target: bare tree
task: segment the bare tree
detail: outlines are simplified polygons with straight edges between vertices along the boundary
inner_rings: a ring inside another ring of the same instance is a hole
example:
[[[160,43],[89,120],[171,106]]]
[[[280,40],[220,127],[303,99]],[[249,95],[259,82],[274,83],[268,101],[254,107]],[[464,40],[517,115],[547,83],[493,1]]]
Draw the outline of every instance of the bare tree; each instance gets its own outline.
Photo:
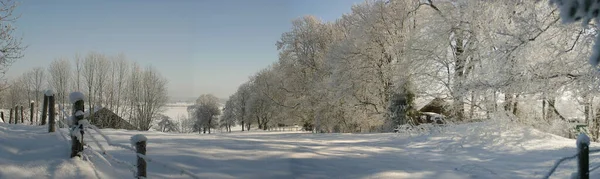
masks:
[[[135,113],[132,120],[140,130],[149,130],[152,126],[152,121],[163,111],[168,99],[166,86],[168,81],[154,68],[149,66],[140,74],[133,75],[138,79],[131,79],[132,83],[136,84],[136,86],[128,90],[134,91],[132,101],[133,106]]]
[[[231,126],[235,126],[236,118],[237,117],[239,116],[240,110],[237,103],[238,102],[237,97],[238,93],[235,94],[230,96],[225,105],[223,109],[223,114],[220,119],[221,127],[225,127],[227,130],[227,132],[231,132]]]
[[[214,118],[219,115],[220,115],[220,111],[218,103],[218,98],[211,94],[202,94],[196,101],[195,105],[188,107],[188,110],[191,111],[193,118],[196,119],[195,128],[200,132],[206,133],[207,129],[209,134],[211,133],[210,129],[214,127]]]
[[[14,13],[18,6],[18,2],[11,0],[0,0],[1,7],[0,8],[0,70],[1,78],[4,78],[5,73],[6,73],[14,61],[23,57],[23,52],[26,48],[26,46],[22,45],[22,38],[15,35],[16,29],[15,24],[19,16]]]
[[[29,77],[29,82],[32,86],[32,92],[34,96],[34,98],[35,106],[40,106],[40,102],[43,94],[42,93],[45,84],[44,83],[46,78],[45,77],[45,71],[44,69],[40,67],[36,67],[30,72],[31,74]],[[37,115],[39,110],[39,107],[35,107],[34,111],[35,120],[39,122],[39,116]]]
[[[23,83],[24,81],[17,78],[10,81],[10,86],[8,89],[8,93],[5,93],[8,95],[6,99],[7,103],[7,108],[13,108],[18,105],[23,105],[26,99],[26,94],[22,92],[26,90]]]
[[[141,100],[141,93],[139,89],[141,88],[141,79],[142,79],[141,75],[143,72],[141,68],[138,63],[134,62],[131,67],[130,75],[128,76],[127,91],[126,97],[129,115],[129,122],[133,124],[135,124],[137,119],[138,111],[136,110],[138,107]]]
[[[57,103],[63,106],[68,103],[67,101],[67,97],[69,93],[69,84],[71,81],[72,74],[71,69],[71,65],[68,60],[63,58],[64,59],[57,59],[52,62],[48,68],[49,75],[49,86],[54,90],[56,95]],[[64,114],[60,113],[59,114],[62,120]]]
[[[74,58],[74,60],[75,68],[73,76],[74,75],[73,81],[74,80],[73,86],[73,90],[76,91],[81,91],[82,89],[82,79],[81,81],[82,75],[82,63],[83,61],[81,55],[78,53],[77,53]]]
[[[97,84],[98,64],[100,60],[105,58],[105,55],[95,52],[90,52],[86,57],[83,63],[83,69],[82,74],[84,81],[86,85],[86,91],[88,99],[87,103],[89,107],[89,109],[94,109],[97,104]]]
[[[116,102],[115,113],[121,115],[122,117],[125,113],[125,110],[123,109],[125,105],[121,104],[125,102],[125,95],[127,91],[126,84],[127,75],[129,68],[129,64],[126,60],[126,58],[124,54],[119,54],[116,59],[115,59],[113,68],[116,68],[117,70],[116,76],[117,78],[115,82],[116,92],[115,96],[116,100]]]
[[[108,58],[104,55],[102,55],[101,58],[98,58],[95,66],[96,70],[94,86],[94,92],[96,100],[95,102],[97,106],[103,106],[107,102],[105,98],[106,97],[105,93],[107,85],[111,64]]]

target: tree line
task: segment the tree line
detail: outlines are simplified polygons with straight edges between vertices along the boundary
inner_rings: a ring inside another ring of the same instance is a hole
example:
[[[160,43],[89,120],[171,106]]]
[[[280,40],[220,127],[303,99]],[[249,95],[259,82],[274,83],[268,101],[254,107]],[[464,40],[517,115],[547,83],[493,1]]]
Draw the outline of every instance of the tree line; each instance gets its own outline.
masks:
[[[3,101],[2,105],[5,109],[18,105],[27,106],[32,101],[39,106],[45,90],[52,89],[56,96],[56,103],[66,107],[65,111],[70,112],[68,95],[72,92],[77,91],[84,93],[87,98],[86,103],[88,110],[103,107],[109,109],[141,130],[147,130],[151,128],[154,121],[163,110],[168,100],[167,91],[167,81],[156,68],[149,66],[143,67],[136,62],[129,62],[123,54],[111,56],[95,52],[90,52],[84,56],[77,54],[73,59],[61,58],[55,59],[46,67],[36,67],[15,78],[8,80],[8,90],[2,91]],[[62,113],[58,113],[61,117],[62,120]],[[36,122],[38,117],[36,114]]]
[[[325,22],[313,16],[306,16],[293,20],[291,29],[283,34],[276,44],[279,54],[279,60],[255,74],[228,99],[222,118],[229,121],[234,121],[247,129],[255,126],[261,129],[267,129],[274,126],[299,124],[308,130],[319,132],[387,132],[399,125],[409,123],[419,114],[418,108],[428,101],[435,99],[446,101],[447,119],[458,123],[484,120],[500,115],[516,121],[542,128],[558,125],[561,131],[568,130],[566,112],[573,111],[586,119],[585,123],[590,124],[594,140],[598,140],[600,125],[600,106],[598,102],[598,90],[596,69],[588,64],[586,59],[591,53],[592,42],[597,32],[594,26],[568,26],[560,24],[559,12],[555,7],[533,1],[484,1],[476,0],[438,1],[400,0],[394,1],[368,0],[363,3],[352,6],[351,12],[343,15],[335,21]],[[565,96],[578,104],[577,109],[560,109],[556,101]]]

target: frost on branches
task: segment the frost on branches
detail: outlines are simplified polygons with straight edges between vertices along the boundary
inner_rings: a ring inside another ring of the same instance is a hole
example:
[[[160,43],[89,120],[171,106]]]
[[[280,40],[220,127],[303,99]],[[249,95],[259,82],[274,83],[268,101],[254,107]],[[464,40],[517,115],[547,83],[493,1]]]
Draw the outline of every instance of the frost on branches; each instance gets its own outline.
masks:
[[[595,0],[550,0],[550,5],[556,5],[560,12],[560,18],[562,19],[562,23],[567,24],[583,20],[582,24],[584,27],[588,25],[593,18],[597,25],[600,25],[598,17],[600,13],[600,2]],[[592,55],[590,58],[590,63],[593,67],[597,67],[600,62],[600,47],[599,43],[600,41],[600,37],[597,36],[595,42]]]

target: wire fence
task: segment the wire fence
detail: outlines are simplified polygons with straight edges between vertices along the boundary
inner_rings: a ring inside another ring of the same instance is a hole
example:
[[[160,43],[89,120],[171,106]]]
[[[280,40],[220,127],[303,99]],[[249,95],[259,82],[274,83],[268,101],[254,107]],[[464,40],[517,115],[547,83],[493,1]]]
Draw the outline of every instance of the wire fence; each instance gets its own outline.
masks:
[[[563,163],[567,161],[574,160],[572,159],[578,158],[578,170],[577,174],[578,178],[584,179],[589,178],[589,174],[594,171],[600,168],[600,164],[594,167],[589,168],[589,155],[592,154],[600,153],[600,149],[589,150],[589,138],[583,133],[581,133],[577,140],[577,144],[578,152],[572,156],[564,157],[556,161],[550,170],[542,179],[547,179],[553,175],[558,167]]]
[[[84,145],[84,149],[81,156],[85,159],[89,159],[89,155],[93,155],[96,156],[109,166],[113,167],[112,162],[126,167],[129,171],[133,173],[134,178],[147,178],[144,176],[140,176],[138,172],[139,164],[136,164],[117,159],[106,150],[106,147],[95,137],[98,135],[102,136],[108,146],[117,147],[134,152],[137,157],[148,163],[153,163],[157,165],[190,177],[195,179],[199,179],[200,177],[189,171],[151,158],[146,155],[139,153],[134,147],[114,142],[110,137],[106,135],[96,126],[89,123],[85,123],[86,125],[80,130],[83,130],[85,136],[89,136],[89,138],[98,148],[96,149],[88,144],[86,144],[82,141]],[[58,104],[60,112],[62,113],[63,118],[58,120],[54,125],[59,129],[59,135],[62,136],[67,144],[72,145],[70,141],[78,138],[72,135],[77,132],[77,126],[68,125],[72,122],[68,122],[69,124],[65,124],[65,122],[70,121],[69,116],[62,104]],[[71,132],[70,136],[62,130],[60,130],[59,126],[63,126],[68,127]],[[91,160],[87,160],[96,173],[98,175],[94,164]],[[133,144],[139,141],[131,141]]]

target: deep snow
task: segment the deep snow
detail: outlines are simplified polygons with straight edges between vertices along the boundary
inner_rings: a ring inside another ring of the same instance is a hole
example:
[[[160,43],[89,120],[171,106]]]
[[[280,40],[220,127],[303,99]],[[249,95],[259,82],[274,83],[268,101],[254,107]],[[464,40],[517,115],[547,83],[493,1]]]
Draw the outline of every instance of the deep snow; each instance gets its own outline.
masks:
[[[207,135],[191,134],[176,134],[105,129],[101,131],[116,144],[130,146],[130,138],[137,134],[143,134],[148,138],[147,156],[173,167],[186,170],[203,178],[409,178],[542,178],[558,159],[576,154],[576,141],[537,131],[512,125],[499,125],[493,122],[480,123],[454,126],[439,130],[427,135],[387,134],[315,134],[295,132],[247,132],[223,133]],[[58,133],[48,135],[46,126],[31,126],[0,123],[0,178],[134,178],[132,173],[127,166],[88,153],[91,162],[78,159],[69,159],[69,143]],[[126,148],[109,146],[101,136],[89,130],[111,156],[118,160],[135,164],[135,154]],[[178,171],[174,171],[151,162],[148,165],[148,178],[189,178]],[[571,174],[576,171],[576,161],[571,160],[559,166],[552,178],[569,178]],[[591,154],[591,167],[600,165],[600,156]],[[86,134],[85,141],[96,151],[101,150]],[[598,143],[591,143],[591,149],[599,148]],[[592,178],[600,176],[599,172],[593,171]]]

